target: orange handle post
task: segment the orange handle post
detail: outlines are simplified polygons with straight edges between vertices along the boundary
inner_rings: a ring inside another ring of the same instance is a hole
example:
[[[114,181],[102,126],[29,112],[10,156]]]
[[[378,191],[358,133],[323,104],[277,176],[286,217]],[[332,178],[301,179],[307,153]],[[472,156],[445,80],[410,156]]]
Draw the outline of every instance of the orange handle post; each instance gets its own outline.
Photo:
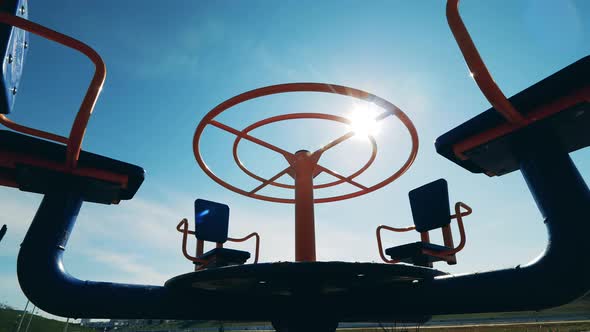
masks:
[[[253,232],[245,237],[237,239],[238,238],[229,238],[229,236],[227,240],[233,242],[242,242],[246,241],[254,236],[256,239],[255,254],[255,258],[253,264],[257,264],[258,262],[259,257],[260,237],[258,233],[257,232]]]
[[[194,232],[189,230],[188,227],[188,220],[184,217],[177,226],[176,229],[183,234],[182,245],[182,252],[184,256],[184,257],[193,262],[199,263],[201,264],[205,264],[208,262],[207,261],[190,255],[187,250],[187,239],[189,234],[193,235],[195,234]]]
[[[451,219],[457,219],[458,224],[461,238],[459,245],[451,250],[439,252],[435,252],[428,250],[424,250],[424,254],[425,253],[429,255],[443,258],[446,256],[452,255],[462,250],[466,243],[466,235],[462,218],[471,214],[473,209],[466,204],[462,202],[457,202],[455,205],[455,214],[451,215]],[[461,207],[465,209],[465,211],[461,211]]]
[[[404,228],[396,228],[389,226],[383,225],[381,225],[377,227],[376,232],[379,254],[381,258],[385,263],[394,264],[400,262],[400,260],[392,260],[385,257],[382,246],[381,234],[381,230],[384,229],[395,232],[405,232],[413,230],[415,230],[415,226],[411,226]]]
[[[461,18],[458,10],[459,0],[447,0],[446,12],[447,21],[456,41],[471,72],[471,74],[481,91],[494,108],[509,122],[515,124],[522,124],[526,123],[526,119],[517,111],[495,82],[482,59]]]
[[[62,143],[67,144],[66,161],[66,168],[71,169],[76,168],[79,155],[88,122],[100,93],[106,77],[106,65],[98,53],[89,46],[80,41],[28,20],[6,13],[0,12],[0,22],[9,25],[25,30],[78,51],[83,54],[91,60],[95,66],[95,72],[74,121],[68,138],[54,134],[17,124],[4,115],[0,116],[0,123],[11,129],[27,134]]]

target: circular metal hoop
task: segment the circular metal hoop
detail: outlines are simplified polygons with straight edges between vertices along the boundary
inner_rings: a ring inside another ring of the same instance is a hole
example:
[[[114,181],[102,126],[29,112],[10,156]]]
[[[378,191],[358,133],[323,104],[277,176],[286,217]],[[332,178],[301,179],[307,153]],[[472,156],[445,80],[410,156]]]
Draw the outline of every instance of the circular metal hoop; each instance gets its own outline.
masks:
[[[396,116],[406,127],[411,137],[412,147],[410,154],[402,167],[385,179],[375,185],[368,187],[363,186],[324,167],[320,166],[321,170],[340,179],[344,182],[348,182],[362,189],[350,193],[336,196],[315,199],[313,203],[322,203],[338,201],[363,195],[381,188],[397,179],[409,169],[416,157],[419,145],[418,135],[415,127],[409,118],[401,109],[384,99],[364,91],[344,86],[320,83],[290,83],[264,87],[249,91],[233,97],[221,103],[207,113],[197,126],[193,140],[193,148],[196,161],[206,174],[223,187],[246,196],[262,200],[281,203],[295,203],[295,199],[282,198],[262,195],[247,191],[227,183],[212,172],[202,158],[199,145],[201,136],[206,126],[211,125],[232,133],[237,136],[236,142],[240,139],[246,139],[270,149],[284,156],[288,160],[294,159],[294,154],[251,136],[244,130],[237,130],[214,120],[214,118],[224,111],[236,105],[249,100],[270,95],[291,92],[318,92],[339,94],[374,103],[386,111],[378,117],[378,121],[390,115]],[[287,169],[270,179],[262,179],[264,185],[269,184],[288,172]],[[265,124],[265,119],[250,126]],[[287,114],[281,117],[288,117]]]
[[[295,113],[272,117],[259,121],[243,129],[242,132],[247,134],[253,130],[271,123],[296,119],[316,119],[329,120],[347,124],[350,124],[350,120],[340,116],[318,113]],[[250,171],[241,161],[238,155],[238,146],[242,139],[241,137],[236,136],[232,150],[234,160],[240,169],[249,176],[261,182],[278,187],[288,189],[295,189],[294,185],[287,184],[274,181],[270,181]],[[349,179],[354,179],[371,166],[375,159],[377,154],[377,145],[373,135],[368,136],[372,146],[372,152],[370,157],[366,163],[358,170],[346,178]],[[347,182],[343,179],[339,179],[334,181],[315,185],[314,184],[313,189],[320,189],[335,186]]]

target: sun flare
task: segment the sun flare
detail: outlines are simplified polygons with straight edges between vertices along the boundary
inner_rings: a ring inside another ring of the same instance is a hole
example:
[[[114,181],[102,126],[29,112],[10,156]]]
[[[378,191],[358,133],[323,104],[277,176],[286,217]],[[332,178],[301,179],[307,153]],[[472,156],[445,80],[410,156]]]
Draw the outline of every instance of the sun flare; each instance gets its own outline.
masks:
[[[357,104],[353,107],[352,111],[345,117],[350,120],[349,129],[355,133],[355,138],[365,139],[369,136],[375,136],[380,130],[380,122],[376,119],[380,112],[378,107],[372,103],[364,102],[366,103]]]

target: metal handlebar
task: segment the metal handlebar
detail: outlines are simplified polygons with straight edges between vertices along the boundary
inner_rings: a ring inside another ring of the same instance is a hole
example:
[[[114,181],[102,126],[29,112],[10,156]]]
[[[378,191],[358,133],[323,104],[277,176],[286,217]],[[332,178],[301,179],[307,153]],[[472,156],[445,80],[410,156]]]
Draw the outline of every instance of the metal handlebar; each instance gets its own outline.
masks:
[[[95,72],[82,102],[71,129],[69,137],[65,137],[21,125],[14,122],[4,115],[0,115],[0,122],[7,127],[16,131],[46,139],[59,142],[67,145],[66,160],[66,168],[71,169],[76,168],[86,128],[90,117],[92,113],[106,77],[106,65],[98,53],[89,46],[80,41],[33,22],[4,12],[0,12],[0,22],[9,25],[25,30],[73,49],[78,51],[83,54],[91,60],[95,66]]]
[[[182,252],[184,256],[184,257],[193,262],[202,264],[206,264],[208,262],[207,261],[190,255],[187,251],[187,246],[186,248],[188,234],[194,235],[195,233],[194,232],[189,230],[188,227],[188,220],[184,217],[177,226],[176,229],[183,234],[182,245]],[[182,229],[180,228],[183,227]]]
[[[257,232],[253,232],[245,237],[237,239],[235,238],[229,238],[228,236],[227,240],[233,242],[243,242],[255,236],[256,237],[256,241],[255,258],[253,264],[257,264],[258,262],[259,257],[260,237],[258,233]]]
[[[187,250],[187,241],[188,235],[195,235],[194,231],[189,230],[188,221],[185,217],[179,223],[176,228],[179,232],[183,234],[182,247],[182,252],[185,258],[194,262],[201,264],[207,264],[209,261],[201,259],[190,255]],[[253,237],[256,237],[256,241],[255,258],[253,264],[258,263],[259,256],[260,240],[260,235],[256,232],[254,232],[242,238],[232,238],[228,237],[227,240],[233,242],[243,242]]]
[[[466,235],[462,218],[471,214],[472,212],[472,208],[463,202],[457,202],[455,205],[455,214],[451,215],[449,219],[457,219],[461,238],[460,242],[458,246],[448,251],[436,252],[429,250],[424,250],[423,252],[431,256],[443,258],[454,254],[462,250],[466,243]],[[381,236],[381,230],[384,229],[395,232],[405,232],[415,230],[416,226],[411,226],[403,228],[397,228],[384,225],[377,226],[376,233],[377,241],[380,258],[386,263],[393,264],[400,262],[400,260],[394,260],[388,259],[384,256]],[[465,211],[461,212],[461,208],[465,208]]]
[[[517,111],[495,82],[482,59],[461,18],[458,10],[459,0],[447,0],[446,13],[448,24],[470,70],[471,74],[481,91],[494,108],[509,122],[515,124],[522,124],[526,123],[526,119]]]
[[[453,255],[463,249],[466,243],[466,236],[463,222],[462,217],[469,216],[472,212],[472,208],[466,204],[462,202],[457,202],[455,205],[455,214],[451,215],[451,219],[457,219],[457,221],[461,238],[459,245],[451,250],[439,252],[434,252],[430,250],[424,250],[424,254],[425,253],[432,256],[443,258],[447,256]],[[463,208],[467,211],[461,212],[461,208]]]
[[[394,264],[400,262],[400,260],[395,260],[387,259],[383,253],[382,243],[381,236],[381,229],[384,229],[395,232],[405,232],[413,230],[415,230],[416,226],[411,226],[404,228],[396,228],[389,226],[383,225],[379,225],[376,230],[376,234],[378,246],[379,253],[382,260],[387,263]]]

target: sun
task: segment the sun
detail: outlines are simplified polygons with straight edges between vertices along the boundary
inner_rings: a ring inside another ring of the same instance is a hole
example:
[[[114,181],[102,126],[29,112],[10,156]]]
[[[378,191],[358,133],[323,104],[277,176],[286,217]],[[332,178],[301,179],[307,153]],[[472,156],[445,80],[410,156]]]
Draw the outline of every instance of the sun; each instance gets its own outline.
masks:
[[[369,136],[375,136],[380,130],[380,121],[376,120],[379,114],[379,107],[372,103],[368,102],[364,102],[362,103],[358,103],[354,105],[351,111],[346,117],[350,122],[349,129],[355,134],[355,138],[365,139]]]

